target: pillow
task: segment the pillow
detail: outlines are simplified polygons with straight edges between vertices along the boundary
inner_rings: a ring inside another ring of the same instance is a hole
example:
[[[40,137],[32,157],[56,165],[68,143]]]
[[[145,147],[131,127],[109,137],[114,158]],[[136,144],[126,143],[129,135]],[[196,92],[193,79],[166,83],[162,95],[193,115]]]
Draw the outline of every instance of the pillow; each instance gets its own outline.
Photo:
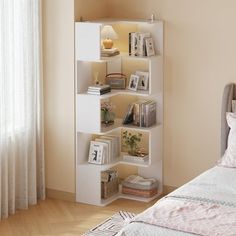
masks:
[[[228,167],[236,168],[236,113],[232,113],[228,112],[227,114],[226,112],[226,118],[228,125],[230,128],[229,134],[228,137],[228,145],[226,150],[222,158],[218,163],[218,165]]]

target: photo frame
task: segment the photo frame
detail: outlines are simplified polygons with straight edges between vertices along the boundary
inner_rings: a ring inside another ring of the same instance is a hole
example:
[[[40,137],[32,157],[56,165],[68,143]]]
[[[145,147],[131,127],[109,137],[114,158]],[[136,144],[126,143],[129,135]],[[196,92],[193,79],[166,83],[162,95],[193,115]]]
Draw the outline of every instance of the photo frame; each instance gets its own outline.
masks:
[[[155,54],[154,44],[153,39],[152,37],[149,37],[145,39],[146,48],[147,54],[147,56],[154,56]]]
[[[138,89],[141,90],[147,90],[149,85],[149,73],[144,71],[137,71],[136,70],[135,75],[138,75],[139,76]]]
[[[92,141],[90,142],[89,157],[88,162],[94,164],[101,164],[103,163],[104,149],[104,145],[102,143],[94,141]]]
[[[139,80],[139,76],[137,75],[131,74],[130,78],[129,83],[128,89],[130,90],[137,91]]]

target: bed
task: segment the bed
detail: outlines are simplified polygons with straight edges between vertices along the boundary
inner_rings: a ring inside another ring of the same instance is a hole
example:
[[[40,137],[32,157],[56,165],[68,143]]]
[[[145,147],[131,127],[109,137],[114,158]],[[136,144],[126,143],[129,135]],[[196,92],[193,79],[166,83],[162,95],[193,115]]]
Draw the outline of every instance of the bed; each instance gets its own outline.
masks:
[[[236,84],[230,84],[225,87],[222,100],[221,125],[221,156],[223,156],[216,166],[208,170],[191,181],[176,190],[160,200],[154,205],[135,217],[131,222],[118,233],[118,236],[170,236],[188,236],[192,235],[227,236],[232,235],[236,236],[236,146],[236,113],[232,113],[232,101],[236,99]]]

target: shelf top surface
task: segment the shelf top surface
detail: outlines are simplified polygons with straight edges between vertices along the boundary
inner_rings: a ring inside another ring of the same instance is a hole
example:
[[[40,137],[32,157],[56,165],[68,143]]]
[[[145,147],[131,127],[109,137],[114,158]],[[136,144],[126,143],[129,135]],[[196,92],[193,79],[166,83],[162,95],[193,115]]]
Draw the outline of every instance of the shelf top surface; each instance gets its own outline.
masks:
[[[151,21],[150,19],[127,19],[111,18],[100,18],[100,19],[84,21],[81,22],[84,23],[99,23],[104,24],[104,23],[108,24],[106,23],[112,23],[110,24],[115,23],[145,23],[152,24],[159,23],[163,23],[163,21],[159,20],[155,20]],[[78,23],[82,23],[80,22],[75,22]]]

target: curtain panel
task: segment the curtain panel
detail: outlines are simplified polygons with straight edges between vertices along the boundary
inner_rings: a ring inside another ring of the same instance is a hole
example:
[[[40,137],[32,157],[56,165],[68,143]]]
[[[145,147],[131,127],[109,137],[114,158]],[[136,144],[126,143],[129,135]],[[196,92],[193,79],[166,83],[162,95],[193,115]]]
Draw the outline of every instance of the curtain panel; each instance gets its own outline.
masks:
[[[42,89],[41,34],[41,5],[40,0],[0,0],[0,218],[5,218],[10,214],[14,214],[16,209],[26,209],[31,204],[36,204],[38,199],[45,199],[44,155],[43,132],[43,112]]]

